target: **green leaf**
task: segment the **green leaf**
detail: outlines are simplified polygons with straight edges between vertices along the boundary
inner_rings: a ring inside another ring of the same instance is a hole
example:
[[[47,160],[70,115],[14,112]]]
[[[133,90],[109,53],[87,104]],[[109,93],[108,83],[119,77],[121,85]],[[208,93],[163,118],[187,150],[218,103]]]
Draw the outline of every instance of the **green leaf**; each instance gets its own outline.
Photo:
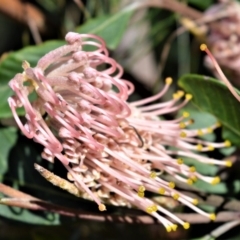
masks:
[[[15,145],[17,138],[17,132],[16,128],[10,127],[8,128],[4,128],[0,129],[0,178],[8,169],[8,158],[9,152],[14,145]]]
[[[193,94],[193,103],[201,110],[213,114],[223,125],[229,132],[228,135],[228,139],[237,145],[240,145],[240,104],[232,95],[226,86],[220,82],[212,78],[204,76],[192,74],[188,74],[181,77],[178,83],[186,92]]]
[[[187,111],[190,115],[186,120],[193,119],[194,121],[195,122],[187,127],[189,129],[198,129],[207,128],[213,125],[217,122],[217,119],[211,114],[206,112],[200,111],[199,110],[197,107],[192,104],[188,104],[188,105],[179,111],[178,115],[179,117],[182,116],[183,112]],[[215,135],[214,133],[209,133],[199,136],[199,137],[207,141],[215,141],[216,136]]]
[[[17,220],[23,222],[31,224],[52,225],[59,225],[60,223],[58,214],[50,214],[52,215],[51,219],[49,219],[39,216],[36,214],[32,213],[29,211],[25,209],[21,209],[17,207],[9,207],[4,205],[0,205],[0,216],[13,220]]]
[[[31,46],[27,47],[15,52],[8,54],[7,57],[0,62],[0,118],[7,118],[12,116],[11,110],[8,105],[7,99],[13,94],[12,90],[9,88],[8,83],[17,73],[23,72],[22,66],[22,62],[25,60],[29,62],[31,66],[35,66],[40,58],[47,53],[52,50],[64,44],[64,41],[49,41],[37,46]],[[23,115],[23,110],[18,114]]]
[[[221,182],[215,185],[210,184],[201,180],[198,180],[193,186],[198,188],[200,190],[208,193],[217,194],[224,194],[228,192],[228,188],[227,188],[226,184]]]
[[[206,0],[202,1],[196,0],[190,0],[186,1],[190,4],[191,4],[201,9],[201,10],[205,10],[213,4],[215,2],[212,0]]]
[[[131,16],[132,16],[133,10],[132,4],[130,7],[126,8],[119,12],[113,15],[104,15],[94,19],[91,19],[84,24],[80,26],[76,29],[76,32],[81,33],[90,33],[95,34],[101,37],[105,40],[107,47],[112,50],[116,48],[121,40],[126,28]]]

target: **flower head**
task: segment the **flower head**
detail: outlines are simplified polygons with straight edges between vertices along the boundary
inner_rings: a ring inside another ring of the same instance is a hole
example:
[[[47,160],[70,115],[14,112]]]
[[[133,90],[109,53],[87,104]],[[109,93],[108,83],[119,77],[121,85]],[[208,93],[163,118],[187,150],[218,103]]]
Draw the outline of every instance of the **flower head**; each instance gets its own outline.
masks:
[[[27,62],[23,63],[24,72],[15,76],[9,83],[16,95],[8,99],[14,117],[20,128],[25,135],[44,146],[42,157],[52,162],[55,158],[59,159],[68,171],[68,177],[82,193],[82,197],[93,200],[97,203],[101,211],[106,210],[104,203],[108,203],[118,206],[135,206],[157,218],[166,227],[167,231],[176,230],[176,226],[172,221],[180,223],[185,229],[189,228],[189,224],[183,221],[163,207],[155,203],[152,199],[145,197],[146,191],[171,197],[207,217],[213,220],[215,215],[206,213],[196,206],[198,201],[176,190],[174,181],[167,181],[160,175],[164,172],[176,179],[187,184],[193,184],[198,178],[213,185],[220,181],[219,177],[204,176],[197,172],[194,166],[188,166],[184,164],[183,157],[189,157],[203,163],[230,166],[230,161],[221,161],[200,155],[199,152],[204,152],[231,145],[229,141],[222,143],[211,143],[195,138],[214,130],[220,124],[216,123],[208,128],[191,130],[185,128],[194,121],[185,119],[190,115],[185,111],[182,116],[174,120],[166,120],[159,118],[163,115],[178,111],[190,101],[192,96],[181,91],[174,92],[172,100],[161,103],[152,103],[160,99],[167,91],[172,81],[171,77],[166,79],[164,88],[156,95],[148,98],[130,103],[126,102],[130,94],[134,91],[134,87],[130,82],[121,79],[123,71],[121,66],[109,57],[104,42],[97,36],[86,34],[68,33],[66,37],[67,45],[54,50],[42,57],[33,69]],[[26,114],[26,124],[21,122],[16,112],[18,107],[24,107]],[[37,93],[37,100],[29,102],[28,95],[33,92]],[[85,45],[92,46],[94,50],[88,52],[83,49]]]

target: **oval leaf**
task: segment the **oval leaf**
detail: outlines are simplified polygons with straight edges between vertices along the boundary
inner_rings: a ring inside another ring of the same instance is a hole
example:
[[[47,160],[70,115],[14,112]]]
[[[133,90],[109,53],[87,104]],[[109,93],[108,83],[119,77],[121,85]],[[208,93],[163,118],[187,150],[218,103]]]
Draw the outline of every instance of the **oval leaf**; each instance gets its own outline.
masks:
[[[181,77],[178,83],[186,92],[193,94],[193,102],[200,110],[208,112],[214,115],[222,124],[225,128],[224,132],[224,136],[228,135],[228,139],[237,145],[240,145],[240,104],[232,95],[226,86],[217,80],[209,77],[198,75],[192,74],[188,74]],[[227,130],[228,134],[225,134]]]
[[[76,29],[76,32],[81,33],[90,33],[95,34],[101,37],[105,40],[107,47],[112,50],[116,48],[121,40],[133,11],[133,7],[129,7],[124,9],[116,14],[112,15],[104,15],[94,19],[91,19]]]

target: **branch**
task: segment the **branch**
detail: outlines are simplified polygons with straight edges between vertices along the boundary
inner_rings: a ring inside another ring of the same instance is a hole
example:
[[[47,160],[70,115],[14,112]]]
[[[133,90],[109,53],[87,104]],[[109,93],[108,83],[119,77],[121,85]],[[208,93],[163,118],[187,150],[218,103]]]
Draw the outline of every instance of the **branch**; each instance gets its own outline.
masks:
[[[193,19],[193,20],[201,18],[203,15],[203,13],[192,8],[182,3],[175,0],[145,0],[144,2],[140,4],[140,7],[152,7],[163,8],[174,12],[189,18]]]
[[[133,224],[135,223],[148,224],[152,224],[157,223],[155,219],[150,216],[146,215],[138,215],[134,216],[130,214],[129,215],[117,216],[113,214],[105,214],[101,213],[91,214],[88,212],[83,211],[65,207],[43,201],[30,195],[23,193],[20,191],[7,186],[4,184],[0,183],[0,192],[13,198],[1,198],[0,203],[9,206],[15,206],[27,209],[34,210],[44,210],[60,214],[66,216],[72,217],[76,217],[81,219],[98,221],[105,222],[117,222]],[[196,213],[189,214],[181,213],[176,213],[175,215],[183,220],[193,224],[200,223],[207,223],[211,221],[208,218]],[[233,220],[240,220],[240,212],[238,211],[231,212],[227,211],[222,212],[218,213],[215,222],[225,222]]]

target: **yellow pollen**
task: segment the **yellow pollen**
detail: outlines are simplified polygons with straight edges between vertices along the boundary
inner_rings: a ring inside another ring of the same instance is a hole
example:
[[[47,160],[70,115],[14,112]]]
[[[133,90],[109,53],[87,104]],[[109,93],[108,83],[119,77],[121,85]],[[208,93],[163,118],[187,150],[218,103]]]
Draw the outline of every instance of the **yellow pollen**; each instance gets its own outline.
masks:
[[[184,111],[182,115],[185,119],[186,118],[190,116],[189,112]]]
[[[189,167],[189,171],[192,172],[196,172],[196,168],[193,166],[191,167]]]
[[[192,95],[190,94],[186,94],[185,97],[186,100],[191,100],[192,99]]]
[[[169,187],[173,189],[174,187],[175,189],[175,183],[173,182],[169,182]]]
[[[198,144],[197,143],[196,148],[198,151],[202,151],[203,147],[201,144]]]
[[[145,191],[145,187],[143,186],[139,186],[138,191],[140,192],[144,192]]]
[[[183,129],[184,127],[185,129],[186,125],[184,122],[180,122],[179,124],[179,128]]]
[[[195,176],[191,176],[191,178],[195,183],[197,181],[197,177]]]
[[[153,212],[152,206],[150,206],[146,208],[146,212],[152,214],[150,213],[154,213]]]
[[[213,221],[217,220],[216,219],[216,215],[214,213],[210,213],[212,214],[209,214],[209,218]]]
[[[194,119],[190,119],[189,122],[189,124],[193,124],[195,122]]]
[[[187,222],[186,221],[183,225],[184,230],[185,229],[189,229],[190,228],[190,224]]]
[[[177,162],[179,165],[183,164],[183,161],[180,157],[178,160],[177,158]]]
[[[171,226],[173,231],[176,231],[178,226],[177,224],[174,224]]]
[[[168,85],[172,84],[173,79],[171,77],[167,77],[165,80],[165,83]]]
[[[210,133],[214,132],[213,131],[213,130],[210,126],[208,129],[207,127],[207,132]]]
[[[174,198],[172,199],[178,200],[180,196],[178,195],[180,194],[174,193],[172,197]]]
[[[197,129],[197,133],[200,137],[201,136],[203,135],[203,131],[199,129],[198,131]]]
[[[27,68],[31,68],[30,67],[29,61],[28,63],[25,59],[22,63],[22,67],[25,71]]]
[[[150,174],[150,178],[156,178],[156,172],[152,171]]]
[[[184,138],[188,135],[184,132],[181,132],[180,135],[180,137]]]
[[[231,146],[231,142],[228,140],[227,139],[224,143],[225,147],[230,147]]]
[[[179,99],[179,95],[176,93],[175,92],[172,96],[174,100],[175,98],[175,100]]]
[[[158,208],[157,209],[157,205],[153,205],[152,207],[152,211],[155,212],[157,212]]]
[[[193,184],[193,180],[189,178],[188,180],[187,178],[187,184],[192,185]]]
[[[179,96],[180,97],[184,96],[185,92],[184,94],[184,91],[178,90],[177,93]]]
[[[144,196],[144,192],[140,192],[139,190],[138,195],[138,196],[143,198]]]
[[[214,177],[211,183],[212,184],[214,185],[219,183],[220,182],[220,178],[217,176],[215,177]]]
[[[225,165],[228,167],[232,167],[232,162],[230,160],[226,160],[228,161],[225,161]]]
[[[99,206],[98,204],[99,211],[106,211],[106,206],[104,204],[100,204]]]
[[[211,145],[209,145],[208,148],[209,151],[214,151],[214,147]]]
[[[159,193],[163,195],[165,193],[165,189],[161,187],[159,190]]]
[[[168,232],[171,232],[172,230],[171,226],[168,225],[166,228],[167,233]]]
[[[198,199],[193,199],[192,202],[194,205],[198,205],[199,201],[198,203]]]
[[[200,50],[203,51],[205,51],[207,49],[207,45],[205,44],[201,44],[200,46]]]

